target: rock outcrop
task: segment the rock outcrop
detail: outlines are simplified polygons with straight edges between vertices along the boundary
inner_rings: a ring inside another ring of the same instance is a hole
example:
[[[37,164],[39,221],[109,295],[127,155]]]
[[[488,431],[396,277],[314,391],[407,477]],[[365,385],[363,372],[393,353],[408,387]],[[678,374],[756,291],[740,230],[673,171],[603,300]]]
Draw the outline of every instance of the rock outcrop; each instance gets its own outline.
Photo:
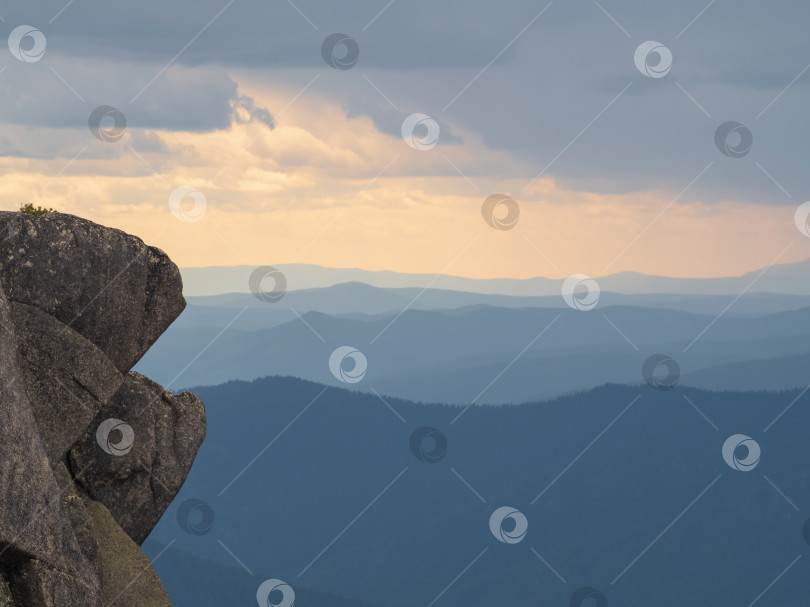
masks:
[[[179,270],[163,252],[130,235],[66,214],[52,213],[40,216],[0,212],[0,607],[164,607],[171,602],[140,547],[183,484],[206,432],[203,403],[192,393],[172,394],[143,376],[129,371],[185,307]]]

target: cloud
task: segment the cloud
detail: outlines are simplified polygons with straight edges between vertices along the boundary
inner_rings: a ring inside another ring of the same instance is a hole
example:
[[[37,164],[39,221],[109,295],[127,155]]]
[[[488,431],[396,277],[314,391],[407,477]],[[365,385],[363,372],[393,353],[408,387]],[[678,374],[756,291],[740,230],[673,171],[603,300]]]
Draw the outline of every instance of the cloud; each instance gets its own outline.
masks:
[[[238,110],[251,118],[271,124],[272,118],[265,108],[256,106],[252,100],[238,95],[237,84],[222,67],[210,66],[191,68],[175,65],[155,77],[159,67],[148,63],[121,63],[104,59],[96,59],[79,62],[73,58],[50,53],[37,64],[10,62],[0,77],[0,88],[7,102],[0,105],[0,122],[12,125],[24,125],[51,128],[78,129],[89,137],[88,118],[93,109],[100,105],[110,105],[125,114],[129,128],[201,132],[229,127],[233,113]]]
[[[297,3],[213,0],[146,1],[99,8],[91,3],[70,3],[63,10],[41,3],[13,3],[2,10],[6,33],[23,22],[40,28],[48,40],[42,60],[26,64],[7,54],[0,78],[0,160],[3,204],[10,209],[27,199],[130,229],[148,239],[163,233],[166,248],[184,264],[294,261],[435,272],[480,234],[455,270],[472,275],[595,274],[641,233],[616,268],[680,274],[742,271],[767,264],[780,241],[796,237],[789,211],[805,197],[810,95],[809,44],[805,31],[810,5],[793,0],[773,6],[749,0],[730,5],[694,0],[639,5],[628,0],[555,2],[549,6],[523,0],[502,4],[479,0],[393,2],[304,0]],[[481,222],[480,203],[492,192],[507,192],[521,204],[521,222],[508,241]],[[203,222],[180,225],[167,209],[168,195],[182,185],[198,189],[209,203]],[[407,147],[401,137],[402,122],[414,112],[431,116],[440,127],[439,145],[425,152]],[[634,51],[646,40],[656,40],[673,51],[673,68],[664,78],[647,78],[634,64]],[[335,70],[321,58],[321,42],[335,31],[355,37],[361,53],[353,69]],[[102,104],[117,108],[126,118],[127,132],[117,144],[99,141],[87,126],[91,111]],[[730,119],[742,123],[753,133],[753,149],[742,158],[727,157],[715,146],[716,127]],[[809,254],[800,245],[790,252],[798,257]]]
[[[253,99],[244,95],[240,95],[237,99],[231,101],[231,105],[235,121],[241,124],[257,121],[271,128],[274,128],[274,122],[272,117],[266,109],[261,107],[257,107]]]
[[[335,101],[308,95],[289,105],[297,90],[252,84],[239,87],[238,98],[252,100],[252,107],[288,108],[274,119],[274,127],[233,113],[229,127],[200,133],[134,129],[118,144],[95,143],[75,159],[0,158],[0,205],[12,209],[29,200],[131,231],[168,252],[181,265],[267,264],[297,261],[337,266],[433,273],[450,264],[446,271],[471,276],[565,276],[573,272],[600,275],[610,260],[617,259],[609,271],[632,270],[678,275],[739,273],[765,264],[796,236],[791,206],[766,206],[727,201],[684,200],[674,206],[666,187],[627,193],[576,190],[547,175],[524,191],[522,159],[506,151],[490,149],[472,134],[464,133],[464,145],[442,143],[427,153],[411,149],[399,138],[380,132],[368,117],[351,117]],[[494,231],[481,218],[482,201],[494,191],[515,195],[522,210],[517,227],[507,232]],[[169,212],[168,196],[181,185],[198,189],[206,199],[206,212],[199,223],[182,223]],[[810,240],[790,250],[791,260],[809,256]],[[463,166],[471,171],[466,177],[456,170]],[[68,130],[53,130],[48,137]]]
[[[116,4],[114,9],[99,10],[98,5],[75,3],[54,19],[57,9],[50,5],[11,5],[4,8],[4,18],[10,32],[15,24],[26,23],[39,28],[47,36],[49,48],[77,56],[94,58],[105,57],[123,61],[168,62],[188,44],[176,61],[191,66],[210,64],[262,67],[286,67],[323,66],[319,47],[325,37],[334,32],[343,32],[357,39],[361,47],[361,65],[400,69],[477,66],[489,61],[518,30],[539,12],[536,3],[526,0],[512,1],[508,15],[497,5],[484,0],[454,0],[439,7],[433,2],[422,0],[394,3],[382,12],[384,4],[368,0],[358,0],[338,3],[322,0],[295,3],[243,2],[234,3],[223,0],[177,0],[169,4],[156,0],[145,0],[137,4]]]
[[[228,128],[235,110],[268,125],[284,107],[248,109],[235,84],[270,83],[280,90],[313,82],[302,95],[337,102],[350,117],[369,117],[378,131],[396,137],[406,115],[417,111],[430,115],[441,125],[443,142],[462,145],[467,138],[520,158],[526,184],[539,173],[552,175],[570,188],[625,193],[663,187],[674,196],[709,162],[716,164],[689,189],[689,194],[709,202],[733,198],[764,204],[782,204],[803,190],[809,116],[804,110],[810,100],[810,72],[801,77],[810,48],[803,26],[810,18],[810,5],[796,0],[773,6],[746,0],[728,6],[693,0],[678,3],[578,2],[543,4],[521,0],[504,5],[481,0],[449,0],[440,6],[426,0],[385,4],[370,1],[273,3],[182,0],[169,4],[149,0],[102,11],[90,3],[73,3],[57,16],[50,6],[14,4],[4,9],[5,28],[28,22],[45,32],[49,46],[41,62],[26,64],[10,59],[0,83],[8,102],[0,106],[0,122],[57,128],[83,125],[92,107],[106,103],[123,111],[131,128],[202,132]],[[714,148],[714,130],[726,120],[738,120],[754,133],[754,148],[746,158],[730,162]],[[671,72],[663,79],[645,78],[633,64],[634,49],[651,38],[669,47],[675,57]],[[321,58],[321,42],[334,31],[355,37],[361,56],[352,70],[332,70]],[[478,165],[457,165],[465,173],[483,178],[492,172]],[[0,154],[45,155],[19,145],[0,150]]]
[[[440,4],[427,0],[387,3],[369,0],[351,0],[338,3],[328,0],[300,0],[296,3],[212,0],[176,0],[169,4],[158,0],[144,0],[138,3],[118,3],[103,10],[93,3],[73,3],[69,6],[38,3],[13,3],[3,8],[6,34],[21,23],[39,28],[48,38],[48,51],[88,58],[166,64],[176,56],[177,63],[193,66],[212,64],[247,67],[323,67],[319,44],[332,32],[342,32],[356,39],[362,51],[359,66],[364,69],[402,69],[481,68],[499,54],[505,63],[515,56],[516,46],[508,45],[525,27],[544,36],[560,32],[566,41],[557,47],[554,56],[560,63],[579,54],[597,60],[602,48],[614,41],[640,42],[651,38],[706,57],[703,69],[721,71],[731,65],[745,65],[748,59],[764,56],[775,59],[770,68],[785,63],[784,49],[807,50],[802,41],[810,9],[802,0],[789,0],[773,5],[751,0],[708,7],[704,0],[687,0],[677,3],[648,3],[641,5],[631,0],[606,0],[600,4],[610,17],[591,2],[554,2],[537,18],[546,5],[532,0],[513,0],[506,5],[484,0],[446,0]]]

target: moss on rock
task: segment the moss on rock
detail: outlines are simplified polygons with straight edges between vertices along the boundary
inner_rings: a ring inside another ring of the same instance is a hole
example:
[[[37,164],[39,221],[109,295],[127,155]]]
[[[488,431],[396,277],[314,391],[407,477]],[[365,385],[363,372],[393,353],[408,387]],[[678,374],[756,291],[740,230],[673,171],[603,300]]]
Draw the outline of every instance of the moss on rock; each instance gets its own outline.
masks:
[[[102,601],[105,606],[130,607],[172,607],[167,593],[151,566],[150,561],[135,542],[120,528],[104,505],[88,498],[85,502],[90,518],[91,530],[96,539],[98,546],[102,579]]]

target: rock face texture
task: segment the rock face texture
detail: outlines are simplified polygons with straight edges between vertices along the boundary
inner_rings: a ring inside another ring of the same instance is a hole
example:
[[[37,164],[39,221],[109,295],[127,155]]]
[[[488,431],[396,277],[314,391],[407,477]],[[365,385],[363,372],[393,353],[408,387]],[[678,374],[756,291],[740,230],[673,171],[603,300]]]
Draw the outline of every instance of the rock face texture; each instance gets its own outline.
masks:
[[[171,602],[140,547],[183,484],[206,432],[203,403],[192,393],[173,394],[130,369],[185,308],[179,271],[163,252],[130,235],[66,214],[52,213],[40,216],[0,212],[0,607],[164,607]]]

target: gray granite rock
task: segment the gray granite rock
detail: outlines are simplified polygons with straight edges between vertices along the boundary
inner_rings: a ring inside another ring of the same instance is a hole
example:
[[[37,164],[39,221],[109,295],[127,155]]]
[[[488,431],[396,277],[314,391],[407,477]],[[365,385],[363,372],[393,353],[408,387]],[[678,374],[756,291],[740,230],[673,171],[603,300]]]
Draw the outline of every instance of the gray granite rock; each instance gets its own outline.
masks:
[[[13,607],[13,600],[10,588],[6,579],[2,576],[0,576],[0,607]]]
[[[124,233],[69,215],[49,214],[38,217],[2,212],[0,216],[0,607],[99,607],[109,604],[150,607],[165,607],[171,603],[138,544],[147,536],[182,485],[206,432],[203,404],[193,394],[174,395],[140,375],[127,372],[185,307],[179,271],[165,254]],[[110,418],[129,419],[134,430],[131,447],[122,447],[129,437],[119,422],[104,424]],[[97,429],[101,426],[110,430],[102,441]]]
[[[68,214],[50,213],[40,216],[32,216],[20,213],[0,212],[0,285],[10,301],[33,305],[71,327],[101,349],[122,373],[129,371],[185,307],[179,270],[160,249],[147,246],[139,238]]]
[[[15,605],[47,605],[47,597],[41,594],[48,585],[59,581],[60,595],[69,604],[93,605],[98,592],[98,582],[85,559],[62,501],[62,493],[48,459],[30,403],[27,397],[16,348],[17,339],[8,302],[0,291],[0,571],[12,590]]]
[[[31,305],[11,302],[10,307],[18,339],[17,343],[24,387],[33,411],[44,447],[53,462],[64,460],[66,453],[81,437],[97,413],[119,388],[124,377],[98,347],[59,320]]]
[[[93,498],[105,504],[114,518],[134,541],[140,544],[154,527],[183,484],[205,435],[205,415],[202,400],[188,392],[175,395],[140,374],[130,372],[117,392],[98,414],[85,435],[70,451],[71,466],[77,480]],[[132,448],[126,454],[110,457],[105,455],[97,440],[97,429],[107,419],[122,420],[133,429]]]

